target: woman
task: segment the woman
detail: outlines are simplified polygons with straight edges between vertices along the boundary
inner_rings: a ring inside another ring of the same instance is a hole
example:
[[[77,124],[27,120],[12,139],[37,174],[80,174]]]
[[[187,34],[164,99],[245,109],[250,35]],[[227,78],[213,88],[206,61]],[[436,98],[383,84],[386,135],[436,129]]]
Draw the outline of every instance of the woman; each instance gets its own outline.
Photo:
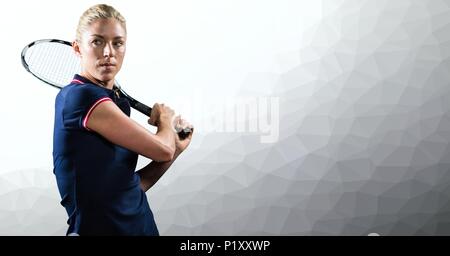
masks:
[[[120,97],[113,91],[114,79],[121,67],[125,53],[127,36],[125,19],[113,7],[106,5],[96,5],[84,12],[80,19],[73,47],[81,59],[82,73],[75,75],[71,84],[63,88],[56,97],[53,152],[54,170],[62,199],[61,203],[69,214],[67,235],[159,235],[152,213],[149,207],[145,193],[164,173],[178,156],[190,143],[192,135],[181,141],[172,127],[184,128],[192,126],[178,117],[174,117],[174,111],[163,104],[154,104],[149,124],[158,126],[157,133],[153,134],[129,118],[130,107],[126,99]],[[135,173],[138,154],[153,159],[151,163]]]

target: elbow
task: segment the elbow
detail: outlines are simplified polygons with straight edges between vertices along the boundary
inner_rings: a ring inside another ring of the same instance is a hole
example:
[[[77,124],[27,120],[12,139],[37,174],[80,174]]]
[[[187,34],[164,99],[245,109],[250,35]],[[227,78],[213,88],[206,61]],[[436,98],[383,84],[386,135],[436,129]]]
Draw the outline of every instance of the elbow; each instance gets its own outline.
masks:
[[[161,157],[160,162],[167,162],[172,161],[174,157],[175,151],[174,149],[168,149],[163,152]]]
[[[148,145],[143,155],[156,162],[167,162],[171,161],[175,158],[176,148],[175,142],[171,143],[167,143],[164,141],[157,141],[156,143],[152,143]]]
[[[173,160],[175,153],[175,148],[170,147],[166,146],[168,147],[163,147],[158,155],[157,159],[153,159],[154,161],[159,162],[168,162]]]

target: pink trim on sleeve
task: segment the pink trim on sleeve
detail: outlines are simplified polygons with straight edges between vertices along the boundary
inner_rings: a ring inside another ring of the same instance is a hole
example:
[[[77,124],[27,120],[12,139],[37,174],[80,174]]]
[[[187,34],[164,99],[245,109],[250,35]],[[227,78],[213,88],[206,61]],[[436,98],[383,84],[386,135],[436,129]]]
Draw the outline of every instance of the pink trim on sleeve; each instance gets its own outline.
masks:
[[[77,79],[73,79],[72,82],[72,83],[79,84],[85,84],[83,82]]]
[[[108,97],[103,97],[96,101],[89,110],[86,116],[83,121],[83,127],[89,131],[91,131],[87,126],[87,122],[93,110],[101,103],[105,101],[113,101]]]

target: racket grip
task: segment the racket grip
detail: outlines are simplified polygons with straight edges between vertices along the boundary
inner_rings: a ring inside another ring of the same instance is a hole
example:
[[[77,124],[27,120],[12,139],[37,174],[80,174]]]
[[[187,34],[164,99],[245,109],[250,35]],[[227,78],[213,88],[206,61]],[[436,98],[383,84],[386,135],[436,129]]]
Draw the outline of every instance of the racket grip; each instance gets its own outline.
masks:
[[[186,138],[190,135],[191,132],[192,134],[192,129],[188,128],[184,129],[178,132],[178,135],[181,140],[185,139]]]
[[[151,116],[151,114],[152,108],[151,108],[146,105],[139,102],[136,102],[134,106],[133,107],[140,112],[145,115],[149,117]]]

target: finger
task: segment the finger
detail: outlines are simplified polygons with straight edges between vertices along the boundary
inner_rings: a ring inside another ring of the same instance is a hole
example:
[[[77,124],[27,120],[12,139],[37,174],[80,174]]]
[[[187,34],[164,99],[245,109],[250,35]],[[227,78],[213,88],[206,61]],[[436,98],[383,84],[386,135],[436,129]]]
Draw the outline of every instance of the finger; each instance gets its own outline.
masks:
[[[193,125],[187,121],[185,120],[183,120],[182,123],[183,128],[188,129],[192,129],[193,127]]]
[[[154,111],[156,112],[152,114],[148,120],[148,123],[151,125],[156,126],[157,121],[159,117],[159,113],[158,111]]]
[[[179,116],[175,116],[172,123],[174,124],[175,128],[179,128],[181,127],[180,118]]]
[[[179,126],[180,126],[184,128],[185,127],[183,119],[180,118],[178,122]]]
[[[182,130],[182,126],[180,124],[180,116],[174,116],[173,122],[172,123],[174,126],[175,131],[178,133]]]

